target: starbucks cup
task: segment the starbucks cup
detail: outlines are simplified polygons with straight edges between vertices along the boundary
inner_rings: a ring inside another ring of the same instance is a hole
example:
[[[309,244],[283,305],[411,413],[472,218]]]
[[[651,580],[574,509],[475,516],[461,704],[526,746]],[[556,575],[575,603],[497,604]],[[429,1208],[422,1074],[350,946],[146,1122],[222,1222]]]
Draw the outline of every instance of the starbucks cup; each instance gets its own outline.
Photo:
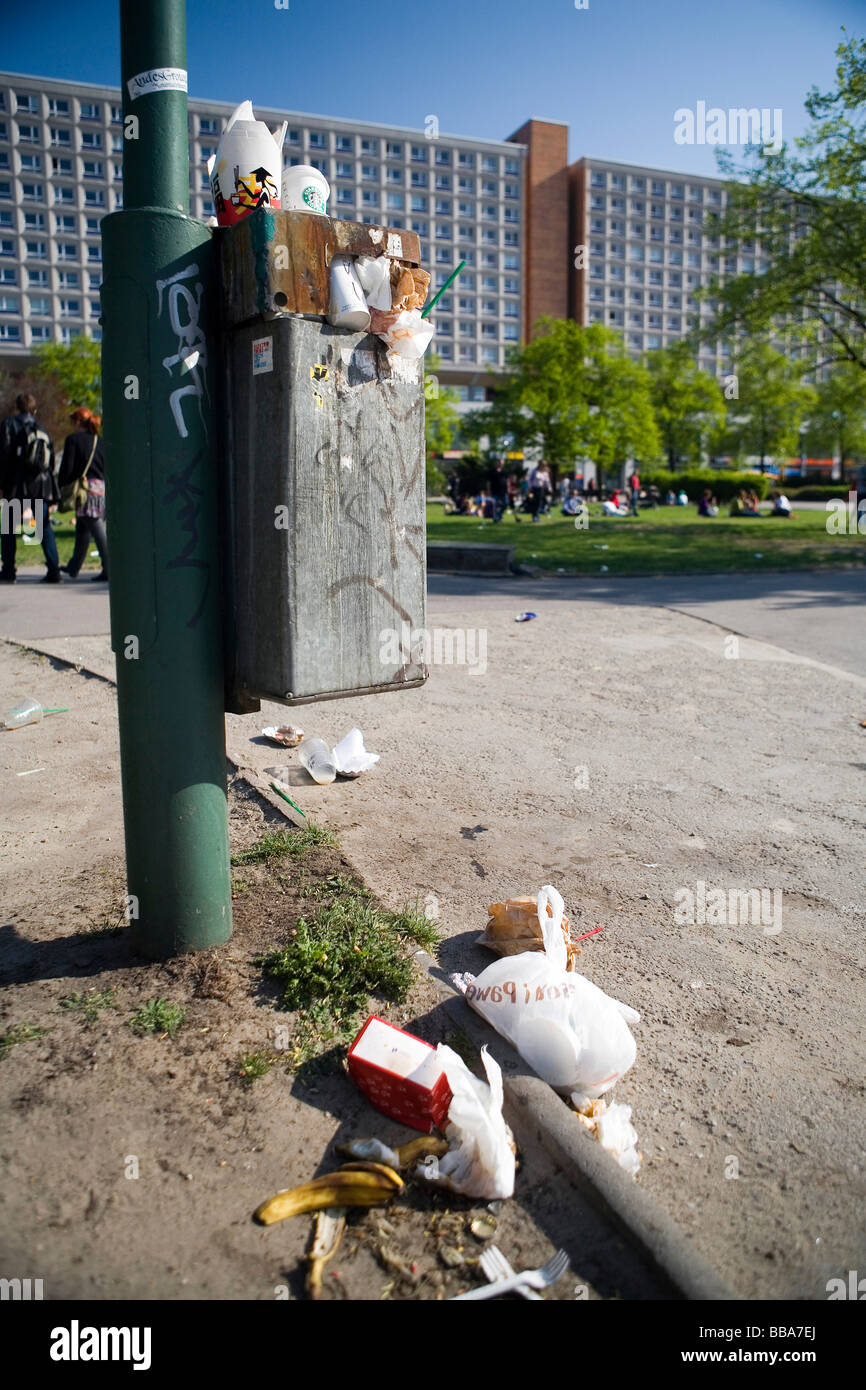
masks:
[[[293,210],[325,215],[330,191],[329,183],[323,174],[312,166],[304,165],[295,165],[285,169],[282,176],[281,205],[283,210]]]
[[[327,319],[332,326],[363,332],[369,329],[371,320],[367,303],[351,258],[344,256],[337,256],[332,259],[330,281],[330,304]]]

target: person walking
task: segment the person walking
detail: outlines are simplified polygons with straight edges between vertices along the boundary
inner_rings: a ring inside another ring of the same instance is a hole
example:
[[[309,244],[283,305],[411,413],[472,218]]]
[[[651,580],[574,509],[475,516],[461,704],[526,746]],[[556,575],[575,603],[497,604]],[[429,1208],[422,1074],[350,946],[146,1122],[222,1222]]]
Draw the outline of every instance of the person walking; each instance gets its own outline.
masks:
[[[545,463],[543,461],[532,469],[529,478],[529,486],[530,508],[533,523],[538,522],[548,492],[552,491],[551,479]]]
[[[632,515],[639,515],[640,479],[636,468],[630,476],[630,500],[629,505]]]
[[[494,521],[501,522],[508,505],[508,479],[504,469],[503,460],[499,459],[488,474],[489,490],[495,505]]]
[[[70,416],[75,429],[65,440],[59,475],[60,487],[66,491],[75,485],[76,528],[73,554],[68,564],[60,568],[72,578],[77,576],[86,558],[91,539],[95,544],[102,564],[101,572],[91,578],[93,582],[108,581],[108,556],[105,517],[105,474],[103,444],[100,432],[102,419],[82,406]]]
[[[46,573],[42,582],[59,583],[61,576],[56,541],[50,522],[50,510],[61,498],[55,471],[55,453],[51,438],[36,422],[37,402],[32,394],[26,393],[16,397],[16,414],[5,418],[0,425],[0,495],[5,501],[19,501],[22,512],[27,506],[31,507],[46,562]],[[16,583],[16,557],[17,537],[9,508],[5,508],[0,547],[0,582]]]

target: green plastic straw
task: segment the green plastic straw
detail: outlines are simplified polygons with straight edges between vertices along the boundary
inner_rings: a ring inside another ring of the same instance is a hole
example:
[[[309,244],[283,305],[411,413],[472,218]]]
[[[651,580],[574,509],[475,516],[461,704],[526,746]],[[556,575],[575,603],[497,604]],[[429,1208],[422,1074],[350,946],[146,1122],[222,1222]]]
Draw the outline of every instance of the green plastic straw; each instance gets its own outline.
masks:
[[[465,260],[462,260],[444,283],[430,303],[422,310],[421,317],[425,318],[435,306],[438,301],[456,278],[466,264]]]
[[[70,707],[59,707],[57,708],[47,709],[43,709],[43,714],[50,714],[60,712],[68,712]]]
[[[275,782],[270,782],[271,789],[298,812],[302,816],[307,820],[307,815],[301,809]]]

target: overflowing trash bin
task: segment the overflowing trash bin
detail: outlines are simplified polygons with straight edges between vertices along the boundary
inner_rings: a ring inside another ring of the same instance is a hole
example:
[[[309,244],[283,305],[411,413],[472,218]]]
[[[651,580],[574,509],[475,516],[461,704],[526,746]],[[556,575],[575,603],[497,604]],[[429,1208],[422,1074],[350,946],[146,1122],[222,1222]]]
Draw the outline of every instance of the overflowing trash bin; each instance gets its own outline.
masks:
[[[280,137],[269,137],[276,153],[269,154],[260,129],[236,111],[209,166],[223,208],[219,238],[222,355],[219,380],[223,403],[227,708],[240,712],[258,709],[261,698],[291,704],[420,686],[428,672],[409,643],[395,644],[393,635],[426,628],[424,353],[434,329],[423,313],[430,277],[420,266],[419,238],[412,232],[330,218],[324,210],[329,189],[323,175],[296,165],[275,179]]]

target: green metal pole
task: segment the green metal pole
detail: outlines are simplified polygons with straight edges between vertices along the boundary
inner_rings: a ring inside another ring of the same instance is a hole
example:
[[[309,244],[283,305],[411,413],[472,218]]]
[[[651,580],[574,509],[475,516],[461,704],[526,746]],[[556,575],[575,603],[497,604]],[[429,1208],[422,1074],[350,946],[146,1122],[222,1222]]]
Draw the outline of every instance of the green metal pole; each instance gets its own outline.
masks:
[[[186,79],[185,0],[120,0],[124,127],[124,208],[103,220],[102,354],[112,641],[116,657],[129,916],[137,948],[152,959],[223,943],[232,933],[227,811],[215,427],[210,376],[214,355],[214,262],[210,231],[189,217],[189,154]]]

